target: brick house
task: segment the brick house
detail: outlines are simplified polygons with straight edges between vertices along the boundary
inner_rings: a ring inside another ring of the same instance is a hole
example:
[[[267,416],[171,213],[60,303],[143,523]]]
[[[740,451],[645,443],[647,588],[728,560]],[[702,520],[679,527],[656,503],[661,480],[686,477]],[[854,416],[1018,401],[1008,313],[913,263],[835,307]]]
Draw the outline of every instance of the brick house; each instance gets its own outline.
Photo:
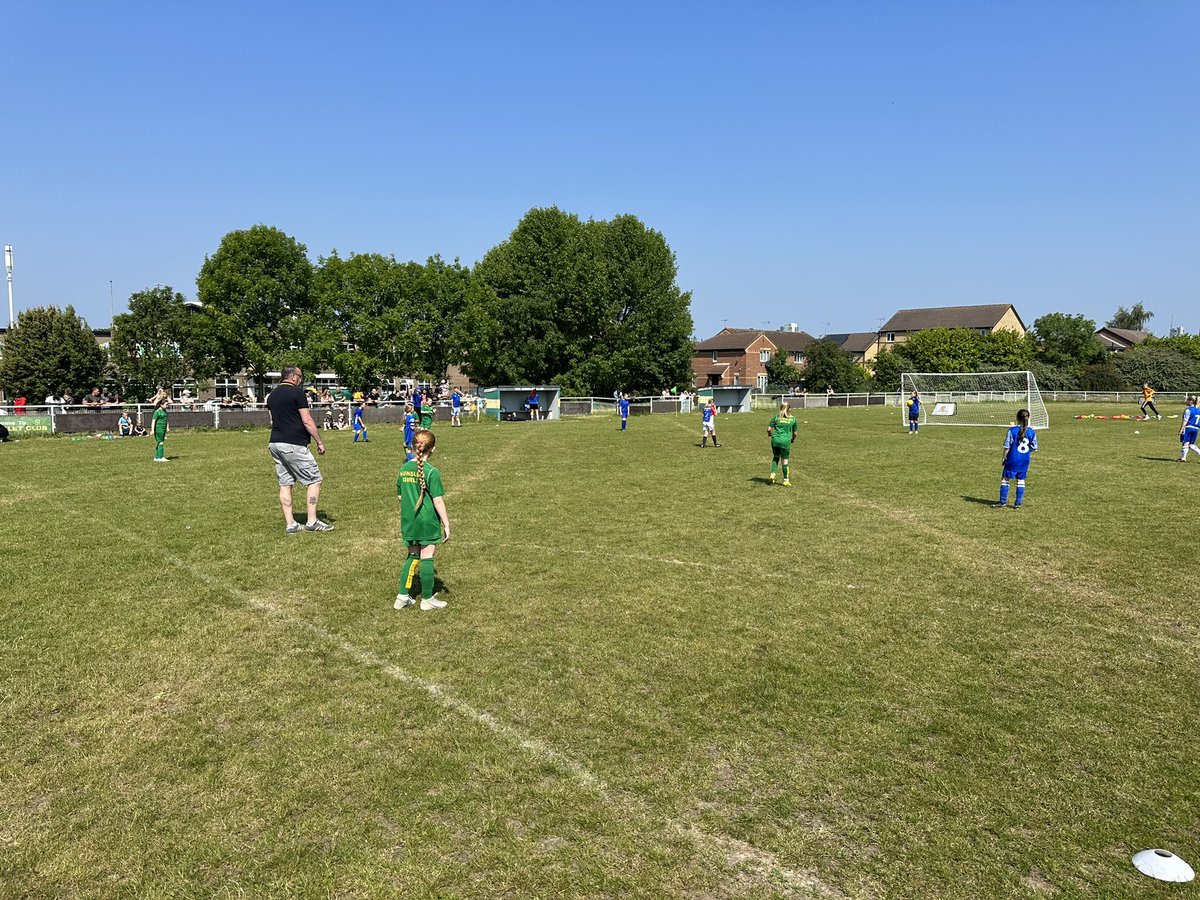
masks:
[[[816,339],[804,331],[771,331],[756,329],[725,328],[715,336],[695,343],[692,363],[694,384],[699,387],[725,385],[749,385],[761,390],[767,386],[767,364],[777,351],[784,352],[789,363],[799,366],[804,365],[804,350]]]

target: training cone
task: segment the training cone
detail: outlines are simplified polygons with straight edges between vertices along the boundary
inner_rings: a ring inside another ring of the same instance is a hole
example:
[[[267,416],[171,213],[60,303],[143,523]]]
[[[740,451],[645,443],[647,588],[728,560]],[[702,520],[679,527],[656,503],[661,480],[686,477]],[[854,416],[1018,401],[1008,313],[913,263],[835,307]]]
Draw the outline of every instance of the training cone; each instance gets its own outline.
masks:
[[[1189,864],[1169,851],[1161,849],[1148,849],[1135,854],[1132,859],[1133,865],[1142,873],[1161,881],[1180,883],[1191,882],[1196,874]]]

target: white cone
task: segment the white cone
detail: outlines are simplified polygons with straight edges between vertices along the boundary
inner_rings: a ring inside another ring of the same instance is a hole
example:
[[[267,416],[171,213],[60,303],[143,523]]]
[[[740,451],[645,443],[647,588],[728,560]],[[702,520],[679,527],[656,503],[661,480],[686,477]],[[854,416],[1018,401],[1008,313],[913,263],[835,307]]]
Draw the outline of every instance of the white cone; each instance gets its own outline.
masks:
[[[1186,862],[1169,851],[1161,849],[1147,849],[1134,855],[1132,860],[1135,867],[1144,874],[1161,881],[1181,883],[1193,881],[1195,873],[1191,866]]]

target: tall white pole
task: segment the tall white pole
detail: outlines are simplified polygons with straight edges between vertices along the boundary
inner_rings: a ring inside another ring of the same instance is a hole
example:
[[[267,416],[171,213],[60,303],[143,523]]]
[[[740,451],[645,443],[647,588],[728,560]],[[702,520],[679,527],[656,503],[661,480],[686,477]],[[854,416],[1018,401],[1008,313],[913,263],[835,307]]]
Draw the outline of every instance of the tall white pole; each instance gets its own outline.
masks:
[[[14,325],[13,284],[12,274],[13,272],[13,249],[11,245],[5,245],[5,264],[7,272],[8,300],[9,310],[8,327],[10,331]]]

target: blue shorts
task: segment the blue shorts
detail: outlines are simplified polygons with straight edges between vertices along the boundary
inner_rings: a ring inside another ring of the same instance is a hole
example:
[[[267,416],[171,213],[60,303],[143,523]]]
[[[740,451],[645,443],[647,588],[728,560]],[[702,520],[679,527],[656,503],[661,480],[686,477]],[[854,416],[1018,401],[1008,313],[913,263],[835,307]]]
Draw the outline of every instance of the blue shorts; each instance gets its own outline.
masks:
[[[908,417],[909,421],[919,421],[919,413],[910,413]]]
[[[1181,443],[1197,443],[1200,439],[1200,429],[1188,427],[1184,428],[1180,436]]]
[[[1023,480],[1027,477],[1028,465],[1016,468],[1005,465],[1002,471],[1002,480],[1018,479]]]

